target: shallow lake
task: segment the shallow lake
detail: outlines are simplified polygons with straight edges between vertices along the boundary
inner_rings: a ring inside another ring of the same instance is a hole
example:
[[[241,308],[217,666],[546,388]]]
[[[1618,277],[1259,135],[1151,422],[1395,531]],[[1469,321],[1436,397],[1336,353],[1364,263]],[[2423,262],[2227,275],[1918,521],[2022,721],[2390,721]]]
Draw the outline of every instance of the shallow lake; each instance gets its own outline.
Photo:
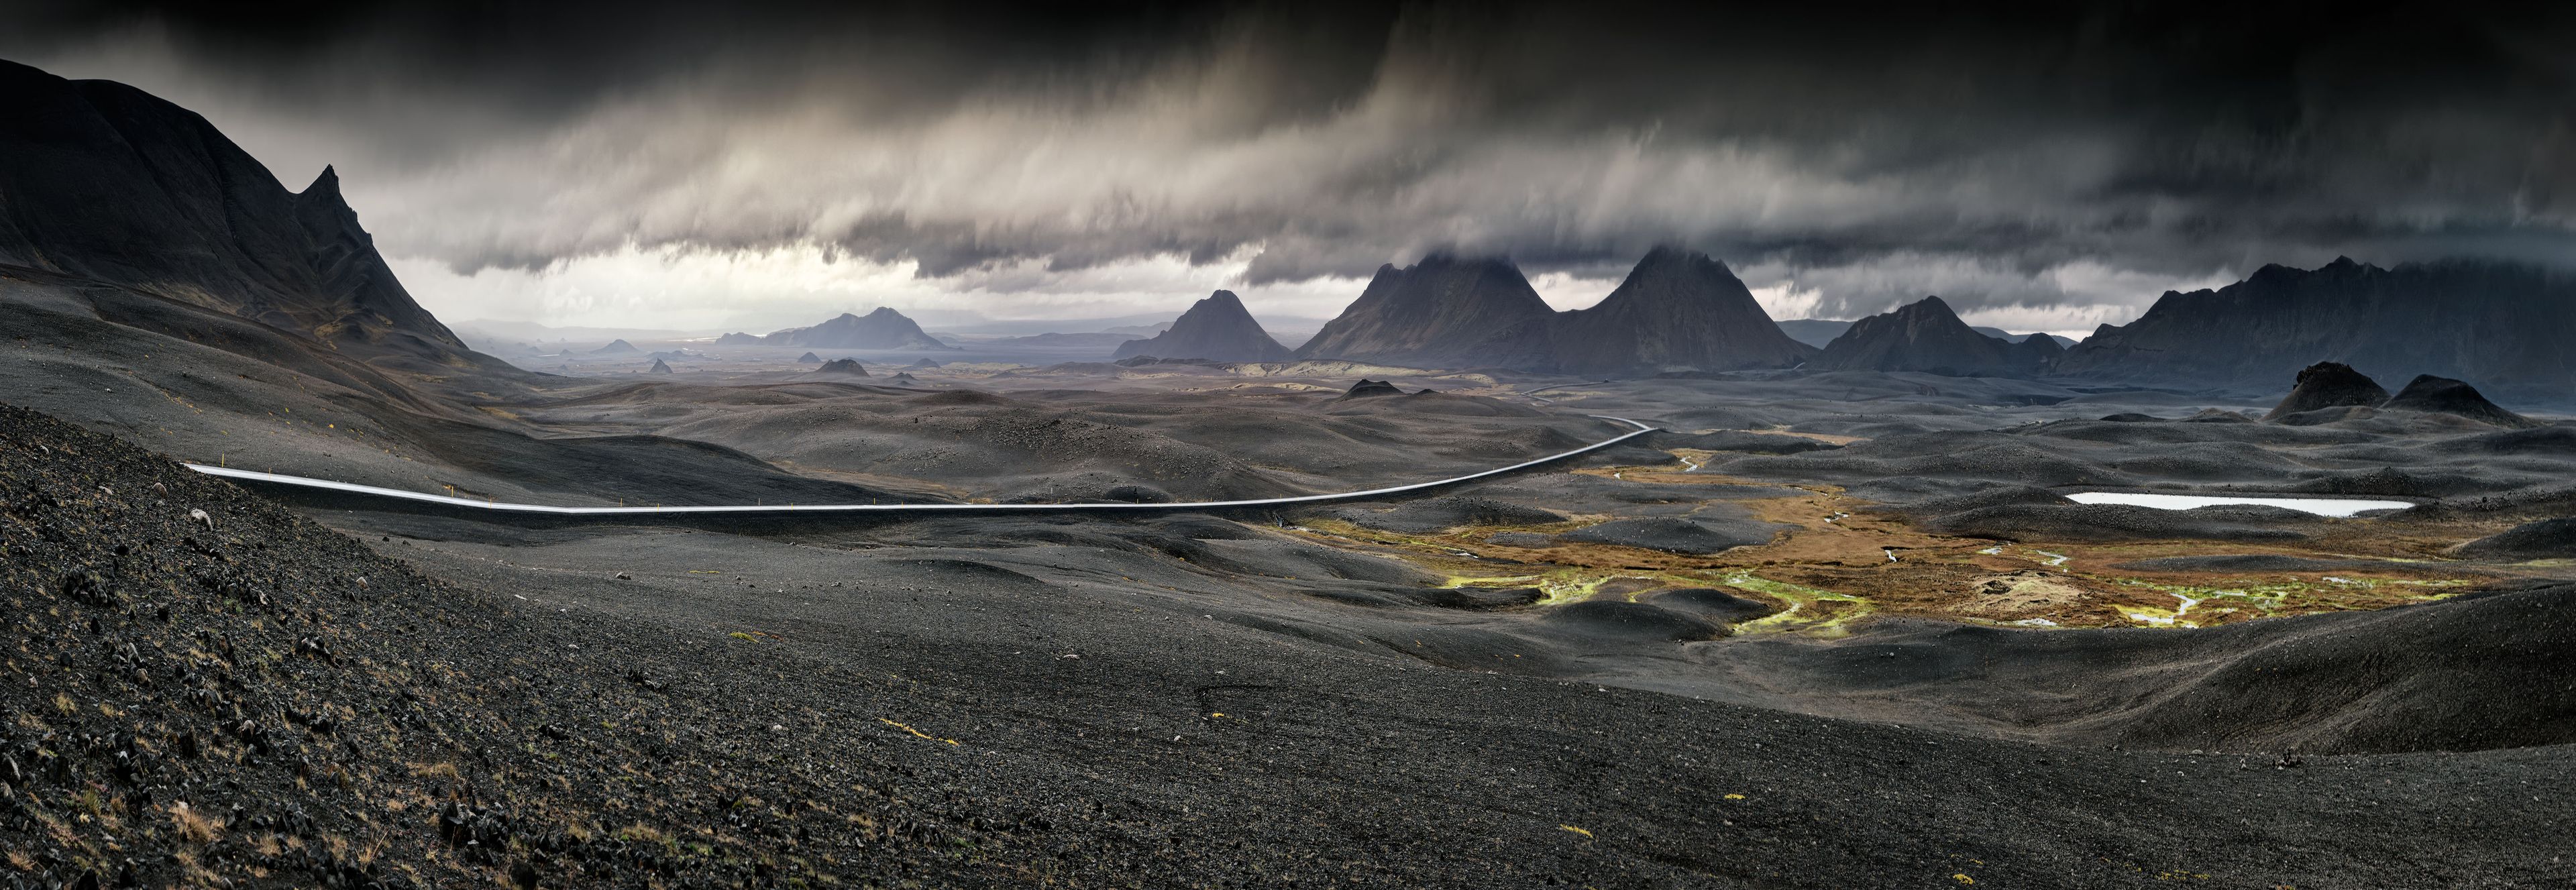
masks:
[[[2134,505],[2160,509],[2183,510],[2209,506],[2243,504],[2274,506],[2332,517],[2349,517],[2360,512],[2385,509],[2401,509],[2414,506],[2410,501],[2280,497],[2246,497],[2108,492],[2080,492],[2064,495],[2077,503]]]

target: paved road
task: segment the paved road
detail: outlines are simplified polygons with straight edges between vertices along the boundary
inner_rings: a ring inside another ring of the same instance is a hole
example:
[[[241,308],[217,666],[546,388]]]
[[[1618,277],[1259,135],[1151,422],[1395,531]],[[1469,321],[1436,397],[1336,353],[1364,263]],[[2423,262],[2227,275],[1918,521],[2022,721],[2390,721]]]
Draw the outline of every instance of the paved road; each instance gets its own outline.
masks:
[[[1655,427],[1631,419],[1590,415],[1636,427],[1633,431],[1583,447],[1508,466],[1452,478],[1360,491],[1262,499],[1165,503],[979,504],[959,503],[610,507],[568,507],[488,501],[191,463],[185,465],[199,472],[235,480],[510,514],[560,516],[635,516],[707,514],[840,514],[1102,512],[1148,513],[1295,505],[1371,499],[1446,486],[1499,475],[1582,455],[1657,431]]]

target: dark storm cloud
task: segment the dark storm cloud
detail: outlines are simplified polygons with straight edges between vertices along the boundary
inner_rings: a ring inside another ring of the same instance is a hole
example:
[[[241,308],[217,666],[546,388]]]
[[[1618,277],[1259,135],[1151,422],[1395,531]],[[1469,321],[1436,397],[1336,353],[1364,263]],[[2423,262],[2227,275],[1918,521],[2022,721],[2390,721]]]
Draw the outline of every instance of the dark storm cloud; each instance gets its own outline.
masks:
[[[2349,253],[2381,262],[2461,253],[2576,262],[2576,31],[2567,12],[2453,4],[2365,9],[2333,5],[1868,11],[1816,3],[1811,13],[1633,4],[1367,6],[1122,4],[823,6],[371,6],[276,6],[256,19],[91,5],[35,11],[0,48],[14,58],[132,81],[185,102],[192,88],[236,114],[216,120],[275,165],[328,146],[383,246],[456,266],[533,268],[635,244],[727,250],[806,241],[872,260],[916,260],[928,276],[1032,257],[1066,270],[1159,253],[1208,262],[1252,251],[1253,283],[1354,275],[1435,249],[1510,253],[1528,267],[1607,276],[1654,243],[1685,242],[1730,260],[1758,284],[1792,281],[1818,295],[1817,314],[1848,314],[1940,289],[1963,309],[2139,302],[2117,289]]]

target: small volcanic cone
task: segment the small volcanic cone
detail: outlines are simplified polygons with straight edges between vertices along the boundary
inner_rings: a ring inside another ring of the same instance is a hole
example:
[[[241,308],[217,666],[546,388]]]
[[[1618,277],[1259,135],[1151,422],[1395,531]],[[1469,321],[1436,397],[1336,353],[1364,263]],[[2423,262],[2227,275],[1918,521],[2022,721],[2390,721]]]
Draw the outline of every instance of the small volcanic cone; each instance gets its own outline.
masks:
[[[1337,402],[1363,398],[1404,395],[1403,391],[1390,382],[1382,381],[1374,381],[1364,378],[1356,383],[1343,395],[1333,401]]]
[[[2293,391],[2263,418],[2268,421],[2299,413],[2343,406],[2376,407],[2388,401],[2390,396],[2385,389],[2370,378],[2347,365],[2335,362],[2321,362],[2309,366],[2298,373]]]
[[[2543,424],[2500,407],[2487,399],[2474,387],[2460,380],[2429,375],[2419,375],[2380,407],[2388,409],[2450,414],[2485,423],[2512,428],[2532,428]]]
[[[672,368],[662,359],[656,358],[649,370],[649,373],[662,374],[669,374],[674,373]]]
[[[860,364],[853,359],[841,358],[826,362],[810,374],[817,375],[865,377],[869,375]]]
[[[798,363],[813,364],[819,364],[825,361],[813,352],[809,351],[799,356],[796,360]]]

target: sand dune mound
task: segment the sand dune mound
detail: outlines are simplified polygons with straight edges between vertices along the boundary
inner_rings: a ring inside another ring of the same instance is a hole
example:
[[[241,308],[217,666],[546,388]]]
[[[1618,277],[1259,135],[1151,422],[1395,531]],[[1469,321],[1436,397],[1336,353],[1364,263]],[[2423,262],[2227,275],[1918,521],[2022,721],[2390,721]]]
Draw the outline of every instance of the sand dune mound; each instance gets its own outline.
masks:
[[[2496,534],[2474,540],[2451,548],[2451,554],[2466,558],[2522,561],[2548,559],[2576,559],[2576,518],[2554,518],[2526,523]]]
[[[993,393],[976,390],[957,389],[944,391],[907,398],[907,404],[918,406],[995,406],[1018,404],[1009,398]]]
[[[2386,402],[2391,397],[2378,383],[2347,365],[2335,362],[2319,362],[2299,371],[2293,390],[2265,416],[2264,420],[2273,421],[2325,409],[2351,407],[2370,408]]]
[[[2036,504],[1986,507],[1936,517],[1924,523],[1926,530],[1959,536],[2016,541],[2096,541],[2199,539],[2242,541],[2301,539],[2320,523],[2314,515],[2277,507],[2238,505],[2172,510],[2123,505],[2070,503],[2065,505]]]
[[[1329,514],[1366,528],[1411,533],[1427,533],[1465,526],[1540,525],[1565,521],[1565,517],[1553,511],[1486,498],[1461,496],[1433,498],[1409,502],[1391,509],[1339,508]]]
[[[2528,428],[2540,426],[2539,422],[2505,409],[2488,400],[2474,387],[2462,381],[2429,375],[2418,376],[2380,407],[2384,410],[2405,410],[2454,415],[2485,423],[2512,428]]]
[[[1715,639],[1727,635],[1726,627],[1684,613],[1642,603],[1594,599],[1546,610],[1537,621],[1546,632],[1590,641],[1611,642],[1677,642]]]
[[[1780,455],[1833,450],[1842,446],[1802,436],[1768,434],[1737,431],[1718,431],[1704,434],[1681,434],[1667,433],[1652,437],[1657,447],[1698,449],[1759,454]]]
[[[1742,597],[1715,588],[1688,588],[1661,592],[1645,597],[1646,602],[1665,609],[1691,615],[1719,624],[1733,624],[1758,618],[1778,611],[1779,607]]]
[[[1558,540],[1566,542],[1605,544],[1695,555],[1713,554],[1738,547],[1766,544],[1772,540],[1778,527],[1764,523],[1700,518],[1644,517],[1608,521],[1559,535]]]

